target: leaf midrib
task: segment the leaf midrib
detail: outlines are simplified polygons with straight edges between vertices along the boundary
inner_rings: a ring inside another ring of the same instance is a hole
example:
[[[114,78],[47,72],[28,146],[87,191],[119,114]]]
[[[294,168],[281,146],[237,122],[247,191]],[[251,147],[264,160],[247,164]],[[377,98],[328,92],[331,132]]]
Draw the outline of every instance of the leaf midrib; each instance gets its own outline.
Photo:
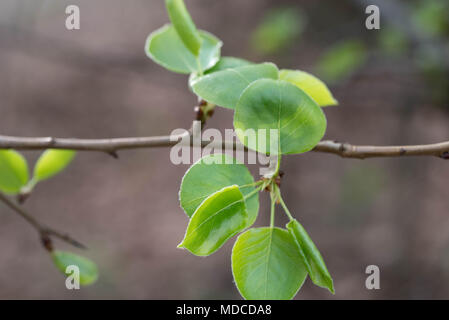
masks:
[[[238,200],[231,203],[225,207],[219,210],[215,213],[206,219],[193,230],[191,231],[192,235],[194,233],[206,223],[211,219],[216,216],[221,212],[226,209],[232,206],[237,203],[242,202],[244,203],[244,200],[242,199],[240,200]]]
[[[266,265],[265,282],[265,292],[264,297],[266,300],[267,296],[268,283],[269,269],[269,263],[271,255],[272,239],[272,237],[274,229],[272,228],[270,228],[269,241],[269,243],[267,251]]]

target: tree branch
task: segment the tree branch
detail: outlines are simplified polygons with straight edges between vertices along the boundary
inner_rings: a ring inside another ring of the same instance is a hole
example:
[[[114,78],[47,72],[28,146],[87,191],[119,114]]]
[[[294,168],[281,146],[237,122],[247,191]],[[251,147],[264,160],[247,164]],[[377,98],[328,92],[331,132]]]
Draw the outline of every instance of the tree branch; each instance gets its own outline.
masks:
[[[413,156],[434,156],[445,159],[449,159],[449,141],[440,143],[423,145],[392,146],[362,146],[352,145],[348,143],[342,143],[334,141],[321,141],[313,151],[317,152],[330,153],[338,155],[344,158],[356,158],[361,159],[379,157],[390,157]]]
[[[115,156],[118,150],[166,147],[171,147],[179,143],[189,135],[187,134],[175,136],[163,136],[141,137],[102,139],[87,139],[59,138],[45,137],[31,138],[4,136],[0,136],[0,149],[32,150],[53,149],[66,149],[82,151],[93,151],[104,152]],[[361,159],[377,157],[429,156],[434,156],[445,159],[449,159],[449,141],[435,144],[400,146],[373,146],[363,145],[359,146],[329,140],[320,142],[313,151],[323,153],[328,153],[338,155],[344,158],[354,158]],[[234,149],[244,149],[241,143],[229,141],[219,142],[215,142],[207,140],[201,140],[201,146],[212,145],[211,146]],[[193,138],[190,136],[189,146],[193,146]]]
[[[16,213],[23,218],[33,227],[34,227],[39,234],[43,245],[48,251],[52,251],[53,247],[51,239],[52,236],[61,240],[71,245],[83,249],[87,248],[82,244],[68,235],[43,225],[39,222],[33,216],[28,213],[22,208],[7,197],[7,196],[0,192],[0,201],[2,202]]]

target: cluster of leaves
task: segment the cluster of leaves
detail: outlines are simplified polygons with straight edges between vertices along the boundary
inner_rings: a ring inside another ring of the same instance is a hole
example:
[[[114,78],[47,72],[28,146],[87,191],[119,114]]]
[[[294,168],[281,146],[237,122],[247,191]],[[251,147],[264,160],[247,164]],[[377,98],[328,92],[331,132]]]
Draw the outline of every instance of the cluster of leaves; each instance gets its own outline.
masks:
[[[208,256],[217,251],[227,240],[240,233],[232,252],[232,269],[235,282],[242,296],[248,299],[292,299],[308,276],[317,285],[334,292],[333,282],[320,253],[303,227],[291,214],[282,198],[279,186],[279,168],[282,155],[303,153],[312,150],[322,138],[326,129],[326,119],[321,107],[336,105],[336,101],[324,83],[313,75],[297,70],[280,70],[272,63],[254,63],[234,57],[221,57],[222,42],[212,34],[197,29],[182,0],[165,0],[171,23],[152,33],[147,39],[146,52],[151,59],[169,70],[184,74],[190,74],[189,87],[198,97],[206,101],[208,108],[219,106],[235,111],[234,126],[242,143],[250,149],[263,153],[271,152],[271,156],[276,156],[279,164],[271,175],[255,181],[248,169],[233,158],[223,154],[210,155],[201,159],[187,171],[182,181],[180,192],[181,205],[190,220],[183,240],[179,246],[198,256]],[[0,150],[0,191],[24,200],[39,183],[56,175],[69,165],[76,154],[73,150],[47,150],[39,157],[30,180],[27,161],[21,154],[13,150]],[[69,265],[78,265],[80,272],[80,284],[88,285],[96,281],[98,274],[97,266],[90,260],[72,253],[49,249],[55,266],[65,274]],[[251,228],[257,219],[259,208],[259,192],[269,190],[271,198],[271,222],[268,228]],[[267,141],[265,145],[246,139],[244,132],[251,130],[257,133],[259,129],[278,130],[277,141]],[[280,204],[291,221],[282,229],[274,226],[276,204]],[[276,148],[270,148],[270,143],[275,144]]]
[[[257,64],[238,58],[220,56],[222,42],[215,36],[197,29],[182,0],[165,0],[171,23],[149,35],[146,45],[146,53],[154,61],[169,70],[184,74],[190,74],[189,87],[200,98],[214,105],[234,110],[234,127],[241,142],[251,149],[264,154],[271,149],[271,155],[278,157],[278,166],[271,176],[255,181],[246,167],[227,155],[217,154],[202,158],[187,171],[181,183],[180,194],[181,205],[190,220],[183,240],[179,246],[198,256],[208,256],[217,251],[227,240],[244,231],[237,239],[232,252],[232,269],[235,282],[242,296],[247,299],[292,299],[309,275],[315,284],[334,292],[333,281],[318,250],[303,227],[290,213],[281,196],[278,182],[280,161],[283,154],[299,154],[312,150],[322,138],[326,129],[326,119],[321,107],[336,105],[336,101],[324,83],[313,75],[297,70],[280,70],[272,63]],[[270,190],[271,200],[271,225],[264,228],[250,228],[257,218],[259,209],[259,191]],[[268,140],[264,146],[245,138],[244,131],[276,129],[278,133],[275,149],[270,148]],[[281,204],[290,221],[283,230],[274,226],[275,204]]]
[[[50,149],[45,151],[39,158],[35,164],[32,177],[30,178],[28,165],[27,161],[22,154],[14,150],[0,150],[0,191],[6,194],[16,196],[23,201],[30,195],[32,191],[38,183],[53,177],[65,169],[72,161],[76,155],[75,151],[67,150],[58,150]],[[67,267],[73,265],[78,266],[80,271],[80,285],[88,285],[94,283],[98,276],[97,266],[91,261],[85,258],[70,252],[51,250],[50,254],[54,263],[58,269],[65,274]]]
[[[0,150],[0,191],[10,195],[16,195],[29,193],[39,182],[49,179],[65,169],[75,156],[75,152],[68,150],[47,150],[38,159],[34,167],[32,178],[30,180],[28,164],[22,154],[14,150]]]

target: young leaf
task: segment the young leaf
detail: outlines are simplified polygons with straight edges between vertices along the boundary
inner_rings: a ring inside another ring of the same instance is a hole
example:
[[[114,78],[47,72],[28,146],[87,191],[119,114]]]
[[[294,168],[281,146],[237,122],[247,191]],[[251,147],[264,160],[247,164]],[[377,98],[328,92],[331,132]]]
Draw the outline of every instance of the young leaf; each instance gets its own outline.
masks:
[[[409,40],[403,31],[397,28],[389,26],[391,27],[382,28],[378,34],[377,39],[378,45],[383,52],[387,55],[399,58],[408,50],[409,46]]]
[[[235,185],[223,189],[211,195],[200,205],[193,215],[189,223],[184,240],[178,247],[185,248],[194,254],[200,256],[206,256],[211,254],[218,250],[228,239],[244,229],[247,224],[248,217],[243,196],[238,187]]]
[[[201,47],[202,39],[188,11],[187,10],[183,0],[166,0],[166,5],[169,16],[171,21],[179,36],[183,42],[186,47],[192,52],[194,56],[198,56]]]
[[[222,57],[216,65],[210,69],[205,72],[205,74],[208,74],[233,68],[236,68],[250,65],[254,64],[251,62],[240,58],[232,57]]]
[[[306,260],[305,264],[307,268],[310,277],[315,284],[321,287],[326,288],[332,293],[335,293],[332,278],[330,274],[327,269],[323,259],[319,251],[305,230],[300,223],[296,220],[292,220],[287,224],[287,228],[291,235],[295,240],[298,246],[299,250],[305,258]]]
[[[26,159],[19,153],[13,150],[0,150],[0,191],[9,194],[15,194],[19,193],[22,187],[28,182],[29,176],[28,167]]]
[[[320,59],[317,66],[317,73],[328,82],[333,83],[345,79],[351,75],[359,68],[363,65],[367,58],[366,49],[363,43],[357,40],[347,40],[333,46],[326,52],[323,55]]]
[[[199,73],[211,68],[219,61],[222,44],[221,41],[211,34],[204,31],[198,31],[202,39],[202,43],[198,58],[193,55],[185,45],[172,25],[167,25],[150,34],[146,43],[145,50],[148,56],[155,62],[171,71],[184,74],[195,73]]]
[[[271,63],[261,63],[263,64],[252,65],[228,69],[210,74],[199,78],[191,84],[194,92],[199,96],[205,100],[216,105],[231,109],[234,109],[243,91],[252,83],[257,80],[266,78],[273,79],[278,79],[279,76],[277,67]]]
[[[50,254],[55,265],[63,274],[68,275],[66,272],[68,266],[75,266],[79,268],[80,284],[86,286],[94,283],[98,278],[98,269],[95,263],[90,260],[86,258],[69,252],[59,251],[54,251]]]
[[[427,1],[418,2],[414,8],[411,19],[413,23],[415,28],[421,32],[437,38],[439,37],[443,37],[446,35],[449,28],[449,21],[448,17],[449,5],[447,1],[441,0],[433,0]]]
[[[295,242],[289,233],[285,230],[277,228],[258,228],[249,230],[239,236],[233,248],[232,255],[232,266],[233,276],[238,289],[241,294],[245,299],[256,300],[283,300],[292,299],[296,294],[306,279],[307,271],[303,263]]]
[[[40,157],[37,162],[34,169],[34,174],[33,181],[37,182],[48,179],[59,173],[67,167],[71,162],[75,156],[77,152],[70,150],[65,150],[49,149],[44,152]]]
[[[291,45],[298,41],[298,38],[305,29],[306,21],[307,20],[304,14],[295,7],[283,7],[270,10],[256,30],[253,33],[251,37],[251,44],[256,52],[267,55],[280,53],[284,50],[288,49]]]
[[[205,75],[224,70],[250,65],[252,65],[252,63],[246,60],[238,58],[232,57],[222,57],[216,65],[210,69],[205,71],[204,73]],[[197,80],[202,76],[196,73],[192,73],[189,78],[189,84],[190,88],[192,87],[193,83],[197,81]]]
[[[286,81],[263,79],[254,82],[244,91],[237,104],[234,120],[234,127],[241,142],[251,149],[264,153],[271,152],[271,154],[294,154],[303,153],[312,150],[318,143],[324,135],[326,128],[326,119],[322,110],[312,98],[296,86]],[[266,148],[261,147],[259,142],[245,137],[245,130],[253,130],[257,133],[259,129],[265,129],[267,134],[270,134],[270,130],[277,130],[278,136],[277,141],[273,141],[260,134],[257,140],[266,138]]]
[[[306,72],[297,70],[281,70],[279,76],[281,80],[287,81],[295,85],[309,95],[320,107],[333,106],[338,105],[338,102],[332,95],[326,84],[316,77]]]
[[[179,193],[181,206],[190,218],[202,202],[212,194],[226,187],[233,185],[237,185],[244,196],[248,195],[255,190],[253,177],[245,165],[237,163],[235,159],[225,154],[214,154],[201,159],[190,168],[183,177]],[[257,193],[252,196],[245,199],[245,203],[248,214],[248,223],[246,227],[251,226],[255,221],[257,217],[259,208],[259,196]]]

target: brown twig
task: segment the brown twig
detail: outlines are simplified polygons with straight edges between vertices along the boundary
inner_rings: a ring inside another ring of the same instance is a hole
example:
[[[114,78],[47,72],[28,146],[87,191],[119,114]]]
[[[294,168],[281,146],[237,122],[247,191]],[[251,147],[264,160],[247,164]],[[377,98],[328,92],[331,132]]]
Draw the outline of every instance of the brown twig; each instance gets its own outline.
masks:
[[[31,138],[4,136],[0,136],[0,149],[32,150],[51,149],[66,149],[82,151],[93,151],[104,152],[110,154],[115,154],[119,150],[146,148],[169,147],[176,145],[188,134],[187,130],[185,135],[173,136],[136,137],[126,138],[104,139],[87,139],[59,138],[45,137]],[[449,159],[449,141],[434,144],[399,146],[382,146],[354,145],[329,140],[320,142],[313,151],[317,152],[334,154],[346,158],[356,158],[361,159],[377,157],[429,156],[434,156],[445,159]],[[235,149],[241,147],[241,143],[228,141],[220,142],[214,142],[202,140],[200,145],[204,146],[214,143],[229,148]],[[192,143],[192,139],[190,139],[190,146]]]
[[[68,235],[43,225],[39,222],[33,216],[28,213],[21,207],[15,203],[2,193],[0,193],[0,201],[2,202],[16,213],[26,220],[32,227],[34,227],[39,234],[43,245],[48,251],[53,251],[53,245],[50,237],[55,237],[75,247],[82,249],[86,249],[86,247],[82,244]]]
[[[421,145],[393,146],[370,146],[366,145],[362,146],[352,145],[348,143],[342,143],[334,141],[321,141],[314,150],[316,152],[330,153],[338,155],[345,158],[356,158],[361,159],[379,157],[392,157],[415,156],[435,156],[444,159],[449,159],[449,141],[440,143]]]

